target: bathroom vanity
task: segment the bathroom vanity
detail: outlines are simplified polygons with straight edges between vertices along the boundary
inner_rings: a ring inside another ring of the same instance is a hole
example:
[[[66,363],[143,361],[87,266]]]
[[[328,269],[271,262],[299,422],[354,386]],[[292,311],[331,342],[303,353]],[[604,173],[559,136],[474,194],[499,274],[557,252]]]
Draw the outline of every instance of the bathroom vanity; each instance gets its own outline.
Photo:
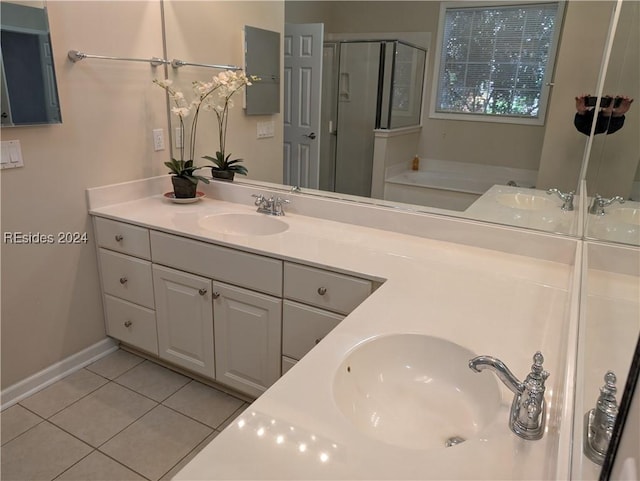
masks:
[[[89,190],[90,209],[95,224],[108,333],[125,344],[256,399],[254,403],[177,475],[176,479],[311,479],[440,479],[444,478],[551,479],[568,477],[574,369],[578,293],[581,243],[576,239],[430,215],[405,212],[311,196],[271,192],[258,186],[216,183],[202,187],[207,197],[192,205],[172,204],[161,193],[170,189],[167,176]],[[474,373],[467,366],[470,358],[481,354],[499,357],[520,380],[529,373],[535,351],[544,354],[544,369],[551,373],[546,386],[546,426],[541,441],[524,441],[509,431],[509,408],[514,395],[490,372]],[[278,219],[254,212],[253,193],[288,196],[287,215]],[[365,393],[373,389],[388,399],[387,407],[372,405]]]

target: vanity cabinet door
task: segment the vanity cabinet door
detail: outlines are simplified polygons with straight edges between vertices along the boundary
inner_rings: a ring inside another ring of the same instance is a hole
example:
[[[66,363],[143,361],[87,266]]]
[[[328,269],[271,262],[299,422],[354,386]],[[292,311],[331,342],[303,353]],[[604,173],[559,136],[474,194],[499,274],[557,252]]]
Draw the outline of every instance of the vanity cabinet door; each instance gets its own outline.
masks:
[[[210,378],[214,378],[215,370],[211,281],[205,278],[153,264],[153,279],[156,305],[159,357]]]
[[[252,396],[259,396],[281,376],[281,326],[282,304],[281,299],[225,284],[213,282],[215,341],[216,380]]]

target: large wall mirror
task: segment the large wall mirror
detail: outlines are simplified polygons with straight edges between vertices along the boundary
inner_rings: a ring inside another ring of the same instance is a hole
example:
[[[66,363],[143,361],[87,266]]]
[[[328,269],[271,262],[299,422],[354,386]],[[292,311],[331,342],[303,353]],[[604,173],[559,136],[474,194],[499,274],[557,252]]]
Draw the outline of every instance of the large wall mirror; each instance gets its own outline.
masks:
[[[20,2],[3,0],[0,4],[1,63],[0,74],[1,116],[0,123],[1,127],[61,123],[61,117],[53,59],[46,6],[44,1],[28,1]]]
[[[634,99],[627,111],[622,102],[607,119],[606,132],[595,134],[591,148],[586,180],[589,202],[585,235],[589,238],[635,245],[640,245],[640,137],[638,133],[640,129],[640,3],[632,1],[625,1],[621,3],[603,85],[603,95],[614,98],[614,106],[616,97]],[[598,206],[594,201],[595,196],[602,196],[602,206]],[[605,130],[604,125],[599,130]]]
[[[366,40],[396,40],[426,53],[426,65],[396,56],[406,78],[413,79],[417,70],[424,68],[424,80],[420,89],[407,93],[406,98],[422,98],[419,126],[375,133],[341,130],[340,121],[322,113],[322,126],[307,135],[319,146],[319,157],[333,163],[331,169],[320,167],[321,172],[339,172],[338,162],[367,162],[368,168],[359,168],[354,175],[366,176],[372,186],[370,198],[355,196],[350,192],[332,192],[328,194],[364,202],[387,203],[412,209],[572,235],[578,232],[575,212],[561,210],[565,201],[555,194],[547,195],[547,189],[557,189],[562,193],[576,191],[588,137],[577,131],[573,124],[575,97],[581,93],[595,93],[603,51],[608,33],[608,21],[593,22],[594,18],[609,19],[612,2],[575,1],[558,3],[553,28],[558,39],[547,53],[556,63],[543,77],[530,70],[528,82],[540,84],[548,100],[542,122],[532,124],[455,120],[432,114],[434,83],[438,82],[438,45],[441,32],[441,1],[328,1],[190,2],[164,0],[167,55],[205,63],[221,63],[219,45],[223,43],[229,53],[236,49],[224,25],[214,28],[205,19],[248,17],[242,23],[283,33],[283,52],[287,44],[286,24],[322,24],[322,34],[313,41],[323,43],[324,76],[337,64],[337,76],[320,83],[309,83],[320,98],[327,99],[326,89],[334,88],[336,95],[329,108],[337,109],[355,101],[355,92],[362,94],[365,86],[355,81],[353,71],[339,71],[340,64],[352,59],[362,62],[365,56],[335,49],[342,41],[347,48]],[[285,184],[285,170],[281,151],[269,156],[261,155],[259,167],[250,167],[247,180]],[[526,45],[553,41],[554,35],[544,37],[548,22],[539,29],[526,31],[509,24],[504,28],[505,38],[518,34]],[[285,93],[283,114],[268,119],[276,123],[276,139],[285,142],[286,112],[302,107],[288,104]],[[288,181],[308,192],[337,190],[335,178],[321,184],[304,185],[297,177]],[[358,152],[345,148],[347,159],[336,159],[337,141],[363,145]],[[373,63],[379,61],[380,46],[361,45]],[[251,142],[246,142],[235,153],[251,162]],[[186,83],[195,75],[185,70],[168,74]],[[485,39],[488,43],[468,46],[480,51],[505,39]],[[420,156],[419,172],[412,171],[412,158]],[[528,52],[524,49],[514,56],[514,66]],[[283,85],[286,90],[287,59],[284,54]],[[203,152],[216,151],[214,146],[203,146]],[[522,76],[521,86],[529,85]],[[259,9],[261,17],[251,14]],[[358,64],[351,69],[368,67]]]

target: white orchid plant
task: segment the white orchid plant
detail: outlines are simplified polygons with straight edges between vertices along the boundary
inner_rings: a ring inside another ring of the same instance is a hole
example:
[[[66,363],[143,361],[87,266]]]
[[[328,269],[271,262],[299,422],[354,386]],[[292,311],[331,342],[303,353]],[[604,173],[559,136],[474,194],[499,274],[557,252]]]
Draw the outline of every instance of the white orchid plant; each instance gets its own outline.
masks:
[[[219,148],[214,157],[206,155],[202,157],[216,165],[211,169],[221,171],[231,171],[245,176],[248,172],[245,166],[238,165],[243,159],[235,159],[231,160],[231,154],[226,154],[226,139],[229,109],[234,106],[232,96],[247,86],[253,85],[250,83],[258,78],[254,76],[249,77],[242,71],[224,71],[213,77],[213,83],[217,85],[216,94],[212,96],[208,96],[204,101],[204,108],[215,112],[218,124],[219,144]]]
[[[174,89],[171,80],[167,79],[162,81],[155,79],[153,82],[165,89],[172,103],[171,112],[179,118],[180,126],[180,132],[184,132],[185,119],[193,113],[193,117],[189,134],[188,155],[185,160],[185,142],[181,142],[180,153],[180,159],[173,159],[165,164],[175,175],[188,178],[195,183],[199,180],[209,183],[207,179],[193,173],[203,167],[195,167],[193,163],[194,159],[198,119],[201,109],[214,111],[218,122],[219,148],[214,157],[208,156],[202,157],[216,164],[211,169],[233,171],[242,175],[247,175],[247,169],[243,166],[237,165],[242,159],[229,160],[231,155],[225,155],[226,139],[229,109],[233,107],[232,96],[246,86],[250,86],[255,77],[249,77],[242,71],[224,71],[212,77],[211,81],[194,81],[192,85],[193,93],[193,100],[188,101],[183,93]]]

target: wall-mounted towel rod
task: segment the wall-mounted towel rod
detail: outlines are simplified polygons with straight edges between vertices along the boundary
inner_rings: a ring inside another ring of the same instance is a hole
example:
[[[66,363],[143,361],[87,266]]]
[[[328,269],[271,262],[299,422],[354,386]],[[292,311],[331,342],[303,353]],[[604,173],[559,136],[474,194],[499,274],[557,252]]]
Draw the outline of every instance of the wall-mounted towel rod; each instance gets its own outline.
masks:
[[[76,62],[86,58],[93,59],[116,60],[139,62],[143,62],[150,63],[154,67],[170,63],[170,62],[164,59],[156,57],[153,57],[149,59],[133,58],[121,57],[105,56],[88,54],[74,50],[70,50],[68,53],[68,57],[71,61]]]
[[[211,68],[231,70],[242,70],[242,67],[231,65],[208,64],[187,62],[182,60],[176,59],[171,60],[171,66],[174,68],[179,68],[183,66],[193,66]]]

